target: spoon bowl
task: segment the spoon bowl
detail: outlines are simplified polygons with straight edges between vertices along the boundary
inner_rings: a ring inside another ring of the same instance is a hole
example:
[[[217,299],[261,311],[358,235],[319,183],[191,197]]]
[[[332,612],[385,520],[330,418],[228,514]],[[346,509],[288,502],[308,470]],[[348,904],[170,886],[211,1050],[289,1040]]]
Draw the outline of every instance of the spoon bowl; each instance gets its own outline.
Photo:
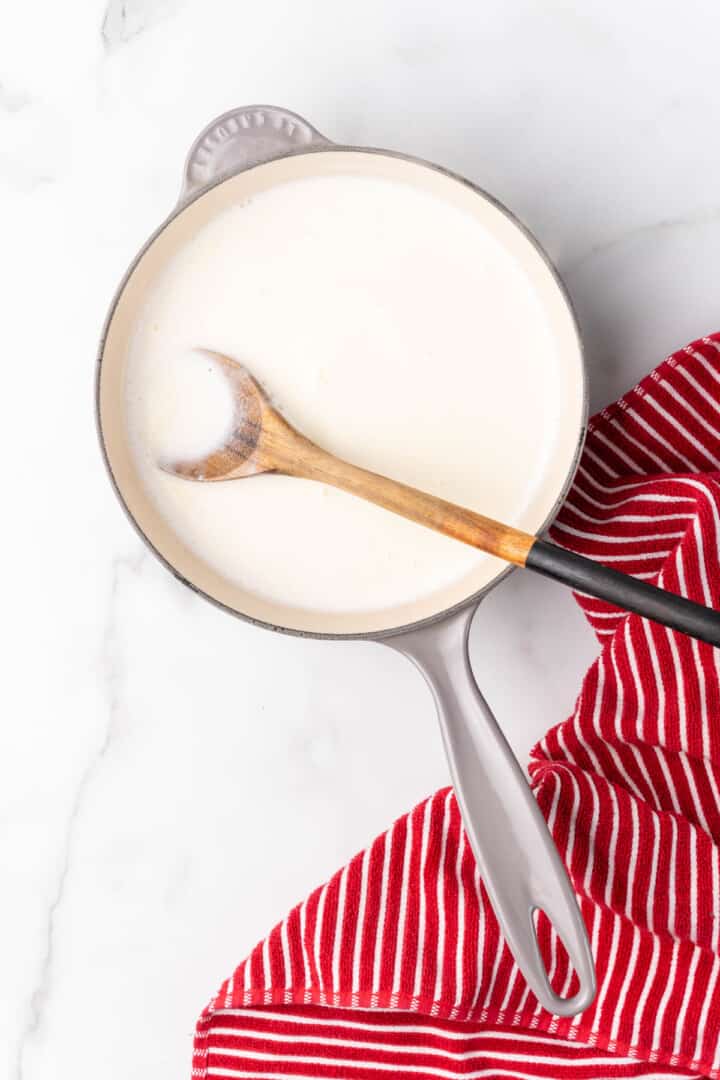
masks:
[[[234,405],[230,433],[225,442],[206,456],[187,461],[162,461],[159,466],[166,472],[194,481],[211,482],[246,477],[269,471],[258,452],[258,442],[267,423],[264,414],[267,410],[274,411],[265,392],[242,364],[220,353],[204,349],[197,349],[198,353],[213,360],[229,383]]]

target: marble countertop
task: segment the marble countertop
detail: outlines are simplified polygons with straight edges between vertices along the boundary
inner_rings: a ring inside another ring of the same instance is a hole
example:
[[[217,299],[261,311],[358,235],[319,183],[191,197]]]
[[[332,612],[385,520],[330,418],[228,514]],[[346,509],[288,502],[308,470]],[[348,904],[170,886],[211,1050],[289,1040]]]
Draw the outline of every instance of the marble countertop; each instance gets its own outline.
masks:
[[[447,779],[431,699],[406,659],[377,645],[310,642],[264,633],[219,613],[178,584],[145,551],[120,512],[101,465],[93,423],[92,378],[98,335],[110,297],[127,262],[176,200],[185,150],[208,119],[233,106],[258,101],[287,105],[336,140],[396,148],[443,163],[477,181],[524,218],[556,262],[572,295],[586,340],[594,407],[615,397],[669,351],[720,326],[720,223],[717,49],[720,11],[711,0],[691,0],[680,7],[642,0],[627,5],[511,0],[412,2],[171,0],[39,0],[7,11],[0,40],[0,286],[5,365],[3,583],[4,665],[0,777],[0,1073],[14,1080],[187,1076],[194,1019],[221,980],[283,913],[393,819]],[[567,715],[596,646],[568,594],[549,583],[515,574],[484,603],[473,628],[473,661],[478,678],[522,758],[545,728]]]

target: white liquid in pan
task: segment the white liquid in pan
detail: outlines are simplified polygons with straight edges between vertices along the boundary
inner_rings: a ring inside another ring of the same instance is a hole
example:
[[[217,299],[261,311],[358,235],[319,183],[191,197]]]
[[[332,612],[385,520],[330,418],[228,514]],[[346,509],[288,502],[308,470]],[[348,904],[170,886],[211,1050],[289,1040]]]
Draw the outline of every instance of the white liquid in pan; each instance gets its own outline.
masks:
[[[171,463],[205,457],[224,442],[225,437],[230,434],[234,413],[234,401],[231,387],[220,365],[199,349],[163,353],[141,376],[142,381],[134,404],[145,412],[142,434],[145,454],[151,461]]]
[[[219,214],[177,253],[148,299],[128,357],[126,392],[129,429],[143,484],[170,526],[188,547],[223,576],[249,592],[282,605],[320,612],[365,612],[386,610],[437,594],[470,574],[484,555],[348,495],[316,483],[270,475],[224,483],[195,483],[169,476],[156,467],[160,458],[197,456],[224,439],[231,406],[218,369],[192,349],[201,345],[244,361],[291,421],[319,444],[349,460],[511,523],[520,520],[539,484],[557,421],[558,373],[544,311],[525,272],[477,219],[430,194],[402,183],[361,176],[327,176],[289,181]]]

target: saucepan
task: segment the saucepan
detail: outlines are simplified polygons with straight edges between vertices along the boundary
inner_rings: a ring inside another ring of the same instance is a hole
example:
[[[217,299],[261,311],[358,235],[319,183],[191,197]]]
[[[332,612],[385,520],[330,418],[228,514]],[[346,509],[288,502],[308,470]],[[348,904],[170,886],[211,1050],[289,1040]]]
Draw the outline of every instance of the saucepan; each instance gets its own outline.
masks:
[[[488,557],[481,575],[425,600],[423,604],[349,618],[284,608],[227,583],[182,544],[149,498],[137,474],[124,414],[124,375],[127,354],[145,296],[173,251],[222,210],[289,178],[321,176],[352,168],[369,176],[400,179],[462,207],[492,232],[530,279],[553,338],[560,395],[551,447],[545,455],[537,496],[517,524],[536,534],[550,522],[571,483],[583,442],[587,408],[582,346],[569,300],[553,267],[529,232],[493,198],[463,178],[426,161],[389,151],[333,144],[295,113],[274,107],[256,106],[231,111],[211,123],[194,142],[187,159],[179,204],[137,255],[116,292],[105,325],[98,357],[97,410],[101,446],[113,486],[133,525],[155,554],[186,585],[233,615],[273,630],[319,638],[373,640],[393,648],[414,662],[434,694],[452,778],[467,836],[509,948],[541,1005],[557,1015],[574,1015],[589,1006],[595,994],[594,966],[584,924],[565,870],[526,779],[473,677],[468,651],[470,621],[483,597],[508,574],[509,566]],[[551,986],[538,945],[534,913],[544,911],[565,946],[579,982],[572,997],[561,998]],[[508,402],[508,429],[512,428],[512,402]]]

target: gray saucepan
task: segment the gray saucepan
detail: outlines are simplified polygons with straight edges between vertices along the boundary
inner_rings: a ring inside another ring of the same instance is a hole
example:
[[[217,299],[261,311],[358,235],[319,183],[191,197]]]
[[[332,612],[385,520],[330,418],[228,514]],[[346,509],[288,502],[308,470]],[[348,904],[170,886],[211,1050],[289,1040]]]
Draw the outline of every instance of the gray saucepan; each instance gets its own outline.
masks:
[[[525,267],[553,325],[566,398],[538,497],[521,524],[536,533],[549,523],[564,498],[574,474],[584,438],[587,406],[582,348],[571,306],[555,270],[528,231],[492,197],[462,178],[425,161],[393,152],[332,144],[297,114],[273,107],[255,106],[231,111],[211,123],[195,141],[188,156],[179,204],[136,257],[119,287],[106,320],[98,357],[97,412],[101,446],[113,486],[133,525],[161,561],[188,586],[231,613],[269,629],[321,638],[368,639],[381,642],[408,657],[426,678],[435,699],[453,782],[469,841],[508,945],[531,988],[544,1008],[558,1015],[573,1015],[588,1007],[595,995],[594,967],[586,931],[571,885],[527,781],[473,677],[468,651],[469,626],[482,597],[510,571],[504,564],[487,559],[484,575],[411,612],[406,609],[353,619],[284,610],[227,584],[183,547],[160,516],[139,482],[124,421],[123,384],[126,351],[143,297],[172,252],[208,220],[238,199],[288,178],[319,175],[351,169],[413,183],[461,206],[482,219]],[[580,982],[574,996],[562,999],[551,987],[537,943],[534,912],[544,911],[564,944]]]

